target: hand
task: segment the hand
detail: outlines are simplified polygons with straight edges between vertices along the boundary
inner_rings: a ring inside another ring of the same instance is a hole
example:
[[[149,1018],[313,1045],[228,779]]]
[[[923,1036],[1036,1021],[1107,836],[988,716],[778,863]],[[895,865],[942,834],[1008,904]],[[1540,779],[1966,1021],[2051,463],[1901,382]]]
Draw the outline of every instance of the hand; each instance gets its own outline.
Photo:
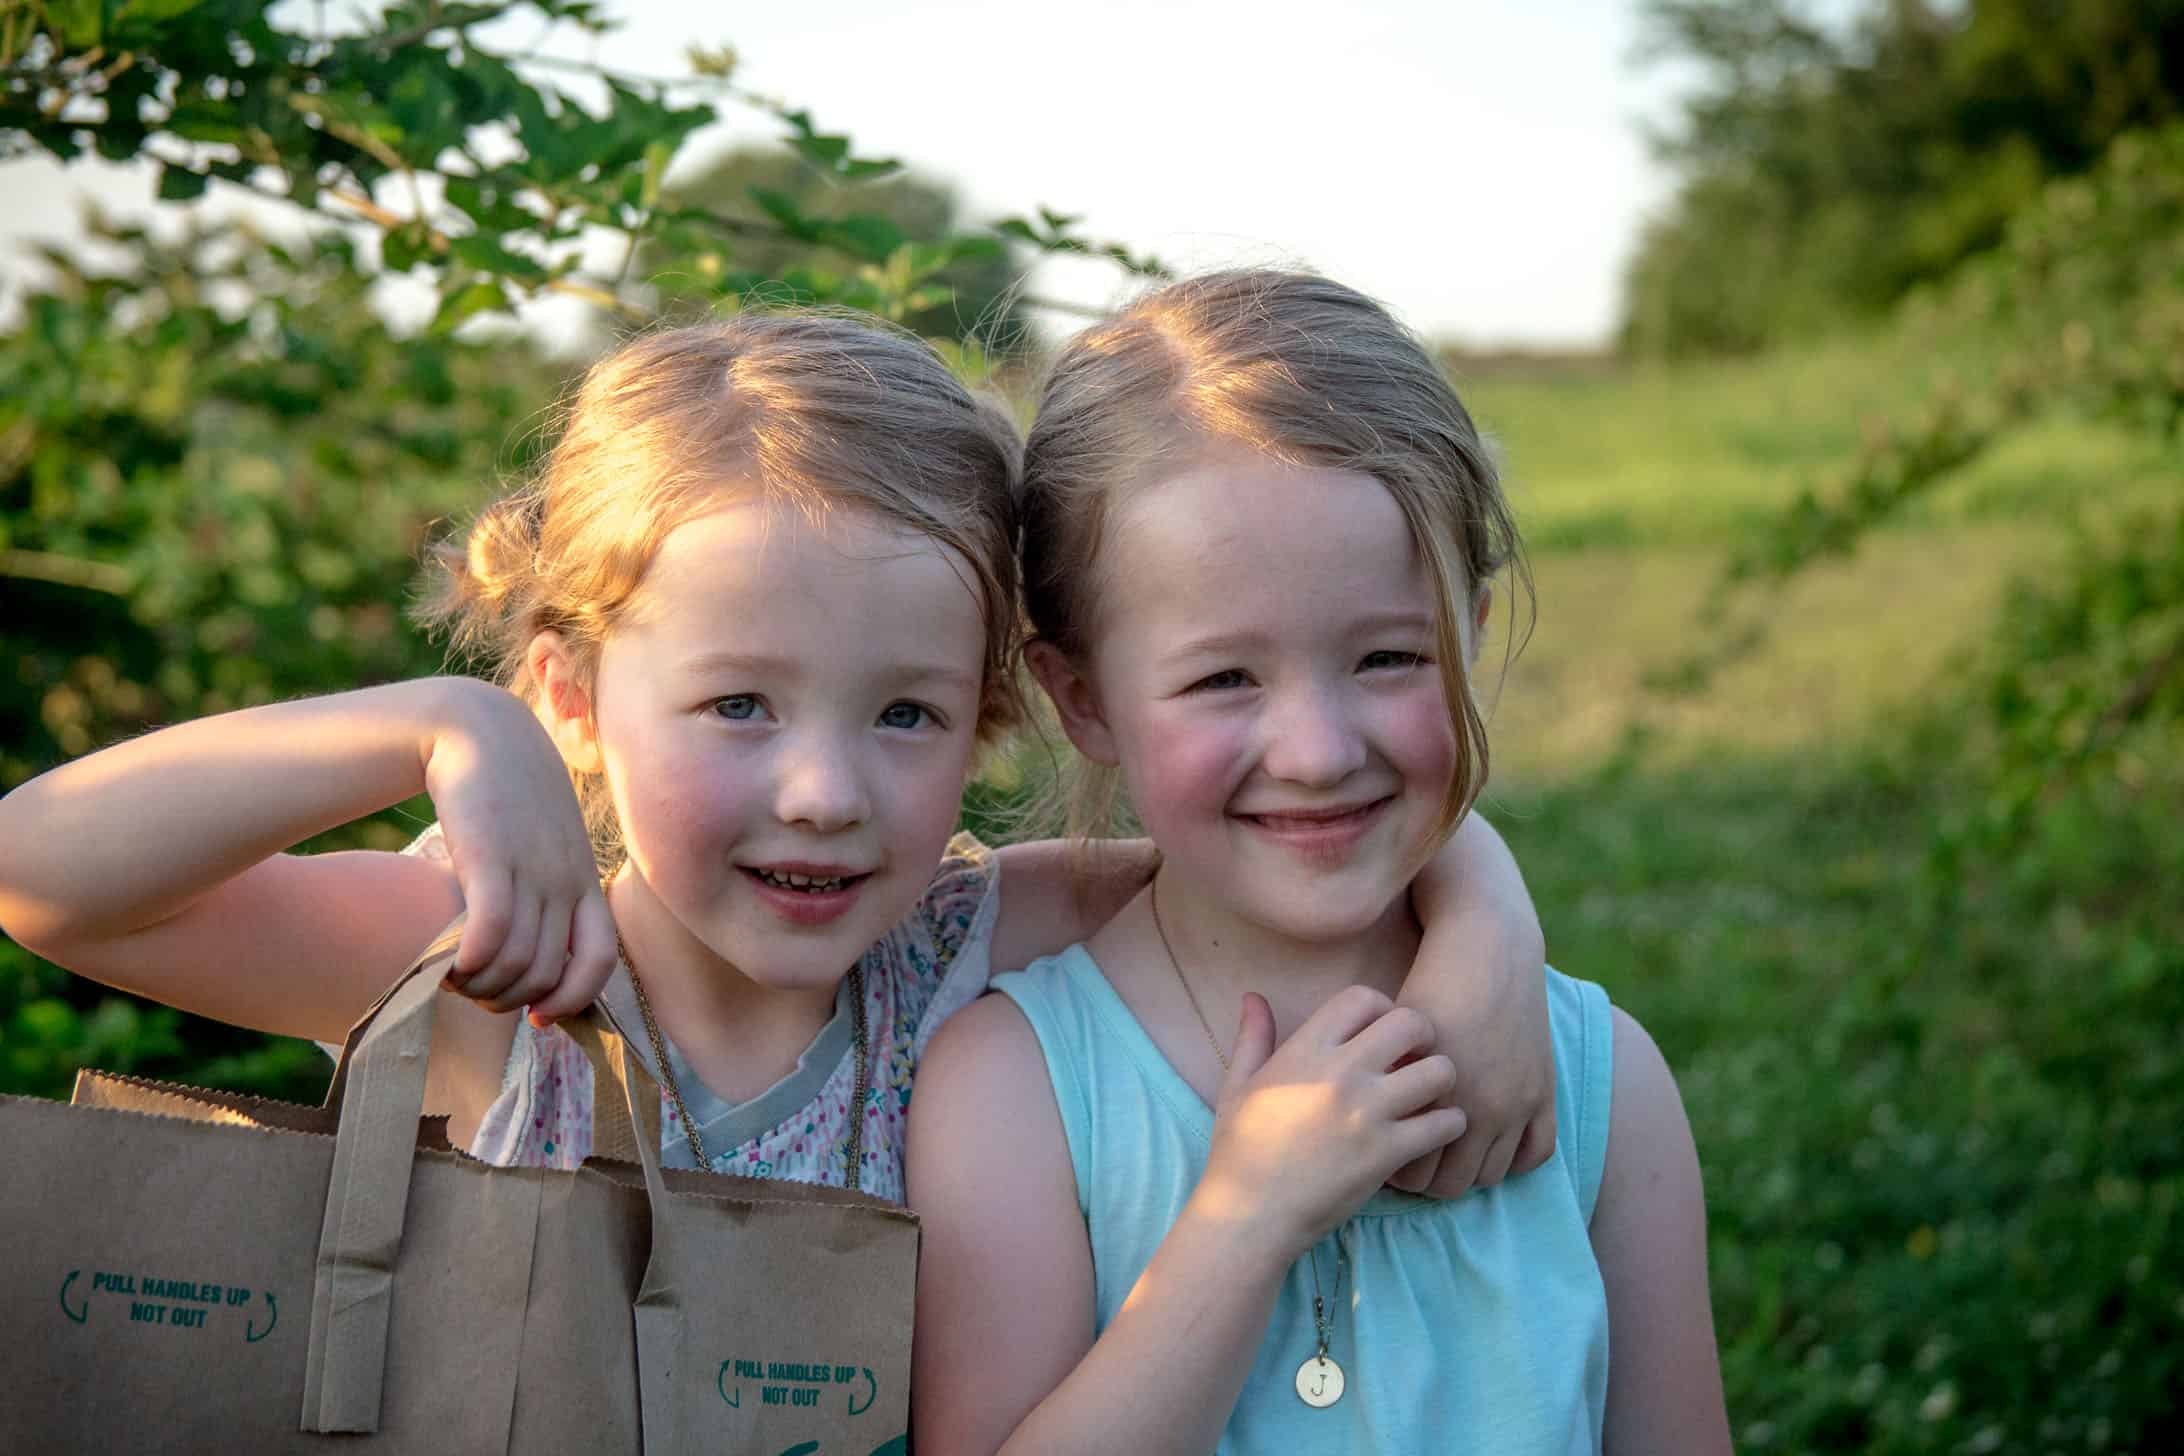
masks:
[[[1434,1030],[1426,1017],[1369,988],[1353,986],[1323,1004],[1277,1051],[1271,1012],[1263,998],[1247,993],[1231,1065],[1218,1091],[1212,1152],[1194,1199],[1216,1216],[1262,1222],[1287,1258],[1296,1256],[1354,1210],[1401,1165],[1461,1135],[1466,1113],[1443,1103],[1457,1072],[1447,1055],[1430,1054]]]
[[[498,1013],[529,1006],[536,1025],[580,1012],[594,1000],[616,964],[615,931],[569,771],[542,725],[519,699],[498,688],[480,684],[481,691],[464,690],[449,725],[435,736],[427,755],[426,786],[439,817],[468,915],[448,987]]]
[[[1492,1187],[1510,1174],[1530,1172],[1548,1159],[1556,1142],[1555,1067],[1541,956],[1531,942],[1519,941],[1507,946],[1479,972],[1468,975],[1416,976],[1403,988],[1403,1002],[1423,1008],[1439,1031],[1434,1044],[1459,1052],[1449,1097],[1469,1114],[1468,1127],[1458,1139],[1407,1164],[1388,1181],[1396,1188],[1440,1198],[1455,1198],[1475,1187]]]

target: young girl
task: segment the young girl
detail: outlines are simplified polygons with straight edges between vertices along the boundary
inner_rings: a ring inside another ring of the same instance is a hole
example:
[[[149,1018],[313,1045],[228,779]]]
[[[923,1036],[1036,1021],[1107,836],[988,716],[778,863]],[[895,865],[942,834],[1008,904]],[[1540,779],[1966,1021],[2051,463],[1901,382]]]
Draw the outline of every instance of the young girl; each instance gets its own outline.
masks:
[[[493,656],[502,686],[439,678],[248,710],[156,732],[59,768],[0,801],[0,921],[17,941],[88,976],[236,1024],[328,1040],[343,1030],[449,920],[468,907],[452,996],[442,998],[428,1095],[460,1144],[491,1160],[573,1166],[590,1151],[591,1070],[572,1040],[548,1025],[600,996],[663,1053],[668,1160],[901,1194],[900,1129],[915,1063],[935,1025],[983,988],[992,956],[1016,965],[1089,931],[1150,872],[1146,852],[1127,853],[1079,905],[1053,846],[996,853],[951,832],[974,749],[1008,723],[1014,642],[1016,434],[914,339],[837,317],[752,315],[640,338],[590,371],[539,479],[485,511],[445,567],[432,615]],[[1452,1174],[1491,1182],[1524,1131],[1546,1123],[1527,1086],[1551,1086],[1529,905],[1501,846],[1485,834],[1436,868],[1450,905],[1422,999],[1483,1058],[1467,1141],[1491,1141]],[[286,846],[426,790],[445,821],[409,853],[284,854]]]
[[[1034,667],[1082,757],[1120,775],[1162,861],[1153,883],[1085,943],[996,984],[935,1041],[913,1119],[908,1183],[925,1225],[912,1422],[919,1446],[952,1452],[1540,1451],[1728,1449],[1707,1301],[1699,1169],[1672,1079],[1648,1037],[1594,986],[1549,972],[1561,1145],[1540,1169],[1454,1203],[1378,1191],[1392,1169],[1450,1135],[1441,1099],[1466,1054],[1392,999],[1421,935],[1402,890],[1415,869],[1464,818],[1485,776],[1486,743],[1467,680],[1494,575],[1515,556],[1514,527],[1474,425],[1422,347],[1371,301],[1315,276],[1242,271],[1165,288],[1076,340],[1055,364],[1027,447],[1024,564]]]

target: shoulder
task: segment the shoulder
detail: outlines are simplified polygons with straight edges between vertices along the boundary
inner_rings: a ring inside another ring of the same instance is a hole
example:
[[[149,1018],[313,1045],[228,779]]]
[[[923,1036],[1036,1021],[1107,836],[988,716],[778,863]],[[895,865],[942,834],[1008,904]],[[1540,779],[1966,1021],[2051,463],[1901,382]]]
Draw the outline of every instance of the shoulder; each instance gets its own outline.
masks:
[[[1008,996],[988,993],[949,1019],[935,1034],[920,1068],[913,1108],[918,1110],[999,1094],[1020,1093],[1046,1084],[1045,1060],[1039,1042],[1024,1012]]]
[[[1606,1161],[1594,1221],[1596,1248],[1605,1238],[1612,1244],[1631,1236],[1642,1244],[1671,1226],[1703,1227],[1703,1195],[1695,1146],[1676,1082],[1654,1039],[1630,1013],[1616,1007],[1613,1011],[1613,1089]],[[1602,1248],[1603,1260],[1625,1250]]]
[[[906,1161],[907,1198],[922,1224],[912,1382],[913,1420],[921,1441],[952,1448],[993,1450],[1016,1423],[1084,1357],[1095,1327],[1093,1262],[1066,1140],[1034,1031],[1015,1003],[991,994],[966,1007],[938,1032],[916,1083]]]
[[[1726,1453],[1731,1450],[1708,1294],[1704,1196],[1696,1150],[1675,1081],[1657,1045],[1636,1019],[1619,1010],[1614,1013],[1614,1082],[1612,1128],[1605,1175],[1590,1232],[1608,1304],[1611,1367],[1605,1421],[1606,1448]]]
[[[961,1164],[1013,1167],[1045,1166],[1070,1178],[1066,1136],[1040,1041],[1022,1010],[1006,996],[989,993],[970,1004],[940,1027],[920,1064],[911,1110],[907,1152],[914,1192],[920,1167],[951,1167]]]

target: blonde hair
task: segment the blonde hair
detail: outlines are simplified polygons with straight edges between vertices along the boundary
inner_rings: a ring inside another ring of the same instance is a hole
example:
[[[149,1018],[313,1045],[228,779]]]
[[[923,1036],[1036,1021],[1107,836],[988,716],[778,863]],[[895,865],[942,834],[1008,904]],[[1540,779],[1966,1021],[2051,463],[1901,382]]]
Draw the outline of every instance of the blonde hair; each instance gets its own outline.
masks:
[[[988,743],[1016,720],[1020,698],[1012,668],[1018,632],[1014,497],[1021,451],[1015,424],[1000,407],[970,391],[923,341],[871,319],[816,311],[755,313],[641,335],[591,367],[565,408],[562,435],[530,479],[485,508],[465,532],[433,548],[437,581],[416,615],[451,634],[451,651],[485,662],[496,681],[538,707],[526,651],[541,631],[561,633],[584,682],[593,680],[600,648],[625,615],[665,538],[679,526],[720,506],[723,491],[757,491],[818,521],[833,509],[854,508],[944,544],[970,566],[988,629],[978,733]],[[606,867],[618,855],[611,806],[598,778],[571,770]]]
[[[1212,273],[1155,291],[1072,340],[1050,367],[1027,443],[1022,493],[1024,590],[1031,631],[1080,666],[1090,662],[1100,594],[1106,526],[1119,493],[1181,470],[1212,446],[1233,443],[1285,465],[1348,470],[1372,476],[1394,497],[1434,586],[1437,658],[1457,745],[1457,765],[1434,832],[1436,843],[1463,819],[1487,779],[1488,749],[1483,717],[1469,686],[1460,620],[1471,604],[1458,583],[1478,589],[1506,568],[1531,593],[1519,538],[1488,447],[1448,380],[1419,340],[1372,300],[1323,276],[1250,268]],[[1117,821],[1116,774],[1081,763],[1054,794],[1072,837],[1110,833]]]

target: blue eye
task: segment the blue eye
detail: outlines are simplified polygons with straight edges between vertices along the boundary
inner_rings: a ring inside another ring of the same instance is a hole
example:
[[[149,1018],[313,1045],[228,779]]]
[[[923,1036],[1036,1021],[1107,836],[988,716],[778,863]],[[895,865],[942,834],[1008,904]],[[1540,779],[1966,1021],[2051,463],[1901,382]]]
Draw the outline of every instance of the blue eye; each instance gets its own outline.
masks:
[[[760,717],[765,710],[759,698],[750,694],[737,694],[714,700],[710,706],[716,716],[729,721],[747,721]]]
[[[921,705],[906,701],[891,704],[879,715],[878,722],[881,727],[902,730],[911,730],[926,726],[928,722],[937,721],[934,714]]]
[[[1370,671],[1390,669],[1410,669],[1422,664],[1428,660],[1420,653],[1395,650],[1382,650],[1366,654],[1359,664],[1360,671]]]
[[[1249,685],[1250,679],[1246,673],[1238,669],[1228,669],[1210,675],[1193,684],[1190,691],[1220,691]]]

